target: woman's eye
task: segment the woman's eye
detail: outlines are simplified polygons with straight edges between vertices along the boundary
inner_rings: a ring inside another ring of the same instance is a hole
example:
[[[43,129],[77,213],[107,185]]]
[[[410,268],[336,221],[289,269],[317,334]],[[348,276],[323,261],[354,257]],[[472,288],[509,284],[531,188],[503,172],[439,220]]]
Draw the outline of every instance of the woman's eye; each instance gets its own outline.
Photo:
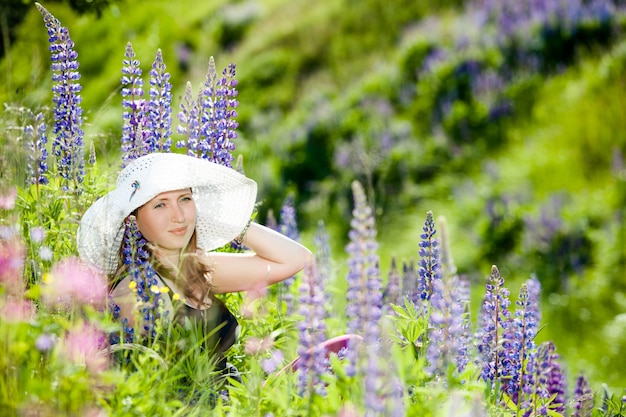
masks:
[[[185,196],[181,198],[181,201],[191,201],[193,200],[191,196]]]
[[[155,204],[154,208],[159,208],[164,207],[164,204],[162,203],[160,203],[156,205]]]

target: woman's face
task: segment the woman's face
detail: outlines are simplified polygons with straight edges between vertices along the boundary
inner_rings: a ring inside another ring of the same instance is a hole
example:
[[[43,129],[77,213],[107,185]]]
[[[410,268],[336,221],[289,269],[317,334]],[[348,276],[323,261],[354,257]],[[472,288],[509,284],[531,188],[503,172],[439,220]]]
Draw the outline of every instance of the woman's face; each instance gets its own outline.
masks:
[[[177,254],[187,246],[194,232],[196,224],[196,208],[190,188],[161,193],[137,210],[137,227],[146,240],[156,246],[161,252]]]

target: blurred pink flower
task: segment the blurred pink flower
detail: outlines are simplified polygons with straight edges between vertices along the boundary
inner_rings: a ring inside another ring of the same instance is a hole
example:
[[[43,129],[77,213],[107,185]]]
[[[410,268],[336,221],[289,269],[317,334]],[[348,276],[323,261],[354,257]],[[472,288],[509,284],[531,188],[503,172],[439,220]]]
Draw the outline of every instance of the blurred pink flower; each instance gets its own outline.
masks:
[[[107,286],[106,277],[102,274],[89,267],[77,258],[71,257],[56,264],[50,273],[44,275],[44,286],[42,294],[44,301],[47,305],[58,306],[60,305],[68,307],[73,305],[77,302],[84,305],[91,305],[97,308],[105,306],[107,296]]]
[[[11,210],[15,207],[15,203],[17,195],[17,191],[15,187],[11,187],[6,195],[0,195],[0,209]]]
[[[33,303],[28,300],[22,300],[7,300],[0,306],[0,317],[7,322],[26,322],[31,320],[35,313],[35,309]]]
[[[244,353],[251,355],[261,353],[270,350],[274,345],[274,341],[271,336],[267,336],[262,339],[253,336],[246,339],[244,347]]]
[[[93,372],[97,372],[106,370],[109,364],[108,356],[99,353],[105,346],[106,337],[104,332],[94,326],[88,324],[84,324],[68,331],[63,341],[64,353],[71,361],[77,364],[85,364],[88,370]]]
[[[25,259],[25,248],[21,240],[15,237],[5,240],[0,240],[0,283],[5,285],[9,293],[14,294],[19,294],[23,288],[23,283],[22,276]]]
[[[338,417],[359,417],[362,415],[358,412],[357,408],[352,405],[345,405],[340,410],[337,416]]]

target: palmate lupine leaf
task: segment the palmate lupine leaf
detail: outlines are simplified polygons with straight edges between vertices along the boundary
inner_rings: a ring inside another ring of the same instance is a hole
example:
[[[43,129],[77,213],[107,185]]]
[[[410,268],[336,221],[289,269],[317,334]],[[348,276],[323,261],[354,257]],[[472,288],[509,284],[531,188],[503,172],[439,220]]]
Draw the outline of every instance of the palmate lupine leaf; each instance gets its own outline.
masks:
[[[78,70],[79,64],[77,60],[78,55],[74,48],[74,43],[70,38],[68,29],[61,25],[60,21],[37,2],[36,7],[42,15],[48,33],[49,49],[51,53],[51,65],[53,85],[54,119],[54,125],[53,132],[55,136],[52,145],[53,152],[56,159],[57,170],[62,179],[62,188],[66,191],[71,191],[77,194],[81,192],[80,186],[83,182],[85,174],[84,168],[85,162],[84,158],[82,121],[83,122],[80,91],[82,88],[79,82],[80,76]]]

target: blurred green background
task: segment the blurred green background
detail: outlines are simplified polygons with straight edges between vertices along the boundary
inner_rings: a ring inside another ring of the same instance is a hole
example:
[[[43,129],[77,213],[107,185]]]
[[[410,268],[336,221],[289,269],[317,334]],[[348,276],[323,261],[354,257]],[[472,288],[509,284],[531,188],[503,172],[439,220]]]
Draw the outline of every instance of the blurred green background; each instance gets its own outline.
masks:
[[[311,246],[318,222],[323,220],[331,235],[337,277],[342,277],[352,203],[349,183],[356,178],[363,183],[376,212],[382,269],[385,278],[393,256],[400,263],[417,259],[419,237],[427,209],[447,220],[450,248],[459,272],[471,280],[477,307],[492,263],[499,267],[515,300],[520,282],[535,274],[543,286],[543,318],[539,341],[553,340],[565,362],[570,381],[582,370],[597,388],[604,382],[614,389],[626,388],[626,174],[624,159],[626,152],[626,41],[622,1],[595,1],[608,7],[592,9],[589,2],[569,2],[560,18],[510,16],[479,1],[445,0],[333,0],[197,1],[83,0],[41,3],[68,28],[79,55],[86,143],[94,143],[101,167],[110,166],[113,179],[120,156],[121,114],[120,77],[126,43],[131,41],[146,75],[160,47],[174,87],[174,121],[187,80],[199,91],[212,55],[219,69],[237,63],[239,128],[236,153],[243,155],[246,174],[260,183],[261,217],[278,212],[288,195],[294,195],[302,240]],[[50,56],[44,24],[32,1],[6,0],[0,6],[2,49],[0,98],[6,117],[14,108],[51,106]],[[17,140],[3,122],[3,143]]]

